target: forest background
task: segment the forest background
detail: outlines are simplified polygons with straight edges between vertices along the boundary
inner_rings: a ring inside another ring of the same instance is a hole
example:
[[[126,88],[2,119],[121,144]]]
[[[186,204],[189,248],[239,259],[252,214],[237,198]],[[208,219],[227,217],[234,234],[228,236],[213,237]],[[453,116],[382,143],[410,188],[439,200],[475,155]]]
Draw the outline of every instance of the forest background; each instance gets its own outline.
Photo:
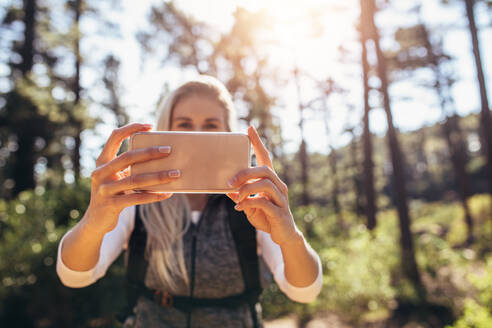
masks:
[[[218,77],[232,93],[244,129],[253,123],[269,148],[277,172],[288,185],[291,206],[296,222],[322,259],[325,282],[320,297],[309,305],[290,302],[273,283],[262,295],[263,317],[271,325],[281,317],[300,327],[492,327],[492,126],[490,112],[492,45],[492,0],[439,0],[259,1],[10,0],[1,0],[0,13],[0,327],[119,327],[115,315],[125,306],[125,269],[122,255],[99,282],[84,289],[70,289],[61,284],[55,272],[57,246],[63,234],[81,219],[90,198],[90,175],[103,145],[112,130],[130,122],[155,123],[155,105],[173,88],[201,73]]]

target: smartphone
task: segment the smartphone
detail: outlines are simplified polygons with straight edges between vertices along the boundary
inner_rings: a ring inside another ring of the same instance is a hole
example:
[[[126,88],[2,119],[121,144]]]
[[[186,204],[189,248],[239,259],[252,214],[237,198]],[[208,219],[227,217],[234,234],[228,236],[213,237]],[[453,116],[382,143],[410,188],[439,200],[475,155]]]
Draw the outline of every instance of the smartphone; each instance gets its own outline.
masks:
[[[192,132],[170,131],[159,131],[157,132],[140,132],[133,134],[130,138],[130,150],[155,146],[171,146],[171,153],[167,157],[134,164],[131,167],[131,175],[177,169],[181,170],[181,177],[165,184],[146,187],[144,191],[183,193],[225,193],[237,191],[238,187],[232,188],[228,186],[227,182],[240,171],[251,166],[251,153],[250,141],[247,134],[228,132]]]

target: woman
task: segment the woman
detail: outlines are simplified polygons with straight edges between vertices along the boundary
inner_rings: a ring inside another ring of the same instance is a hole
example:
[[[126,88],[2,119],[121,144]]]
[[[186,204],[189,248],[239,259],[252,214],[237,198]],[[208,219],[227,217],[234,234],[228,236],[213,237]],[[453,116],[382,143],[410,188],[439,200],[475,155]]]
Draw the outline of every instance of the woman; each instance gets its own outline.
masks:
[[[129,152],[116,156],[122,141],[135,132],[152,130],[149,124],[130,124],[113,131],[96,162],[96,168],[92,175],[91,199],[85,214],[73,229],[66,233],[58,245],[57,272],[63,284],[70,287],[83,287],[91,284],[103,276],[110,265],[129,244],[135,225],[141,222],[147,235],[145,252],[149,267],[143,277],[145,288],[160,294],[207,299],[226,299],[230,296],[240,294],[245,288],[237,249],[227,220],[239,210],[255,229],[260,276],[263,287],[266,283],[269,269],[280,289],[292,300],[306,303],[314,300],[321,290],[321,263],[319,257],[309,245],[295,225],[288,203],[287,188],[274,171],[267,151],[254,128],[250,125],[248,133],[259,166],[242,170],[228,183],[233,187],[239,187],[238,192],[223,195],[134,193],[132,190],[147,186],[167,183],[180,177],[179,169],[130,177],[128,167],[134,163],[169,156],[173,152],[167,145]],[[190,131],[235,131],[237,121],[230,94],[220,82],[210,77],[202,76],[181,86],[162,103],[157,130]],[[141,295],[134,309],[135,317],[128,320],[126,324],[137,327],[245,327],[261,326],[259,306],[251,307],[246,304],[235,306],[201,306],[185,311]],[[191,261],[189,254],[193,251],[196,258]]]

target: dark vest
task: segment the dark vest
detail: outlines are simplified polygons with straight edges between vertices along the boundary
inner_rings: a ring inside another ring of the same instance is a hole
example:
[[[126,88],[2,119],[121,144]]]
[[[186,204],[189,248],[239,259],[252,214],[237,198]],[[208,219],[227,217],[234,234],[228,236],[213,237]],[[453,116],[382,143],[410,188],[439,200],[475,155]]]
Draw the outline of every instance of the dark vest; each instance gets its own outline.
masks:
[[[128,250],[128,272],[129,288],[130,303],[137,303],[134,309],[135,319],[134,327],[262,327],[261,315],[258,311],[259,305],[255,306],[262,289],[271,281],[271,275],[263,260],[256,255],[256,230],[249,222],[244,213],[233,210],[234,202],[224,195],[210,195],[198,225],[191,224],[183,237],[183,247],[186,266],[190,281],[190,288],[182,281],[176,281],[179,290],[172,297],[172,306],[163,307],[159,304],[159,298],[152,297],[156,290],[149,290],[150,282],[154,282],[153,287],[159,289],[155,285],[156,280],[147,269],[147,264],[142,255],[145,249],[146,233],[137,211],[134,230],[130,239]],[[144,279],[145,285],[141,284]]]

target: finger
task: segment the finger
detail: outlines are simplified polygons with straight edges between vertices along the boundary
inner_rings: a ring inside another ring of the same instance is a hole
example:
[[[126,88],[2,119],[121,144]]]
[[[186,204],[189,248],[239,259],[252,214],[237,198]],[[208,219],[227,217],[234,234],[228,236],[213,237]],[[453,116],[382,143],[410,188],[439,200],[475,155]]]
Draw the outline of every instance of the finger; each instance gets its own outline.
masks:
[[[96,161],[96,166],[102,165],[112,160],[116,155],[123,141],[134,133],[139,132],[151,130],[152,126],[149,124],[136,123],[132,123],[116,129],[112,132],[102,151],[100,155]]]
[[[233,192],[231,193],[226,193],[227,196],[236,203],[237,203],[237,199],[239,194],[237,193],[239,192]]]
[[[123,177],[127,177],[131,175],[131,171],[129,167],[127,167],[127,168],[121,171],[123,175]]]
[[[113,195],[124,192],[128,190],[135,190],[150,186],[163,184],[168,183],[180,177],[180,170],[169,170],[167,171],[163,171],[152,173],[133,175],[120,180],[115,181],[100,185],[100,192],[102,196],[108,196]]]
[[[125,207],[133,206],[139,204],[144,204],[151,203],[159,201],[170,198],[174,193],[160,193],[142,192],[137,193],[112,196],[112,201],[116,203],[120,206]]]
[[[144,148],[128,151],[120,155],[116,158],[105,164],[93,171],[92,178],[98,179],[102,179],[126,168],[131,165],[136,163],[164,157],[168,156],[172,149],[168,146],[154,146],[152,147]]]
[[[248,221],[258,230],[262,230],[270,234],[271,226],[264,211],[262,209],[258,208],[248,208],[243,210],[246,216]],[[238,209],[239,212],[242,209]]]
[[[256,209],[260,209],[264,211],[268,216],[273,217],[278,217],[278,210],[280,209],[271,202],[265,198],[261,197],[254,198],[248,198],[235,205],[235,210],[241,210],[246,211]]]
[[[267,179],[262,179],[251,183],[247,183],[242,185],[239,190],[239,196],[237,200],[238,203],[250,196],[248,195],[262,193],[269,197],[268,198],[272,200],[274,204],[280,207],[284,207],[286,204],[285,198],[271,181]]]
[[[127,168],[123,170],[118,172],[117,173],[119,179],[122,179],[131,175],[130,173],[130,169],[128,168]]]
[[[230,187],[236,187],[241,185],[252,179],[258,179],[262,178],[271,180],[275,185],[284,195],[288,195],[288,190],[287,186],[278,176],[273,169],[267,166],[258,166],[256,167],[248,168],[241,171],[230,181]]]
[[[250,125],[248,129],[248,135],[253,147],[253,150],[256,156],[257,161],[258,165],[265,165],[273,169],[272,161],[271,160],[268,152],[266,148],[260,138],[255,128],[251,125]]]

